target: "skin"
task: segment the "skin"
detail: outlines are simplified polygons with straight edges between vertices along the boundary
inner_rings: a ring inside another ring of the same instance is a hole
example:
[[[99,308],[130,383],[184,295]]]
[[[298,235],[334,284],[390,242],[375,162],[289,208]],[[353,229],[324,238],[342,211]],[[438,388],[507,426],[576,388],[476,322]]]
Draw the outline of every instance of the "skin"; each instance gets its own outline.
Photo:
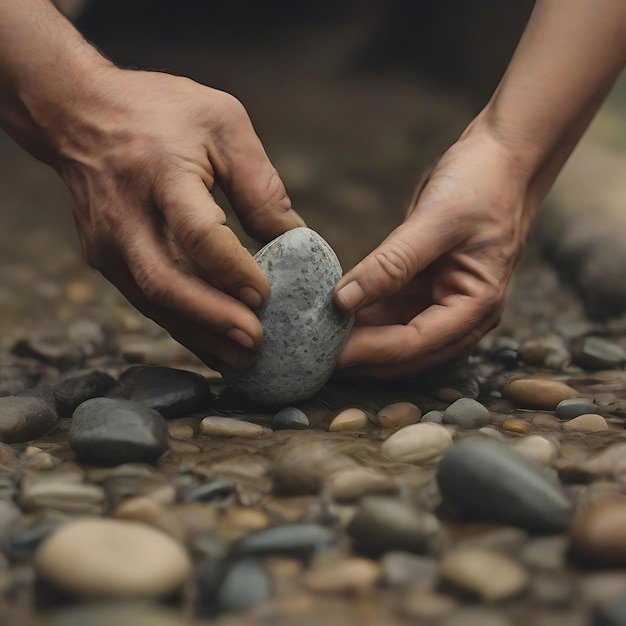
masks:
[[[90,46],[47,0],[0,2],[0,123],[27,151],[56,169],[70,190],[76,224],[86,260],[108,278],[141,312],[155,320],[211,366],[247,367],[263,337],[254,311],[269,294],[269,286],[251,256],[224,223],[224,214],[210,193],[217,183],[223,190],[248,233],[264,242],[304,222],[292,209],[283,184],[264,151],[243,106],[234,97],[178,76],[118,69]],[[485,332],[497,324],[509,278],[523,248],[533,214],[619,74],[625,62],[626,3],[621,0],[538,0],[533,15],[507,72],[489,103],[433,168],[410,205],[405,222],[337,284],[335,298],[340,307],[357,313],[357,323],[337,365],[346,373],[390,378],[408,376],[468,353]]]

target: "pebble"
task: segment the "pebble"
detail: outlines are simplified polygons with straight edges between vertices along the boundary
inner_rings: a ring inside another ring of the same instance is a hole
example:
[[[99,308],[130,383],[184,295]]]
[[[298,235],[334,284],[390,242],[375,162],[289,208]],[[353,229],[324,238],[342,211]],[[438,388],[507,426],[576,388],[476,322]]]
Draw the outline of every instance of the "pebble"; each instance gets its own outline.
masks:
[[[271,580],[261,564],[257,561],[252,559],[243,559],[233,563],[227,570],[221,582],[217,595],[218,606],[220,611],[229,612],[237,612],[249,610],[268,601],[272,594],[272,585]]]
[[[452,436],[443,426],[432,423],[420,423],[407,426],[399,430],[386,439],[381,446],[381,452],[390,459],[400,462],[409,463],[436,462],[452,444]]]
[[[381,574],[381,568],[375,561],[356,557],[351,557],[340,561],[335,560],[312,567],[305,575],[303,581],[306,588],[314,592],[327,593],[366,593],[371,591]]]
[[[363,410],[356,408],[349,408],[342,411],[335,416],[331,422],[328,429],[331,432],[354,431],[361,430],[367,425],[368,421],[367,415]]]
[[[524,420],[510,418],[506,419],[502,425],[502,429],[505,431],[518,434],[528,434],[533,431],[533,426],[528,422]]]
[[[560,369],[567,365],[571,359],[571,357],[563,339],[557,335],[549,335],[549,336],[534,338],[527,340],[521,344],[519,353],[521,360],[525,363],[530,365],[543,366],[553,369]]]
[[[443,422],[443,418],[444,412],[437,410],[433,410],[424,414],[421,418],[420,423],[431,423],[440,424]]]
[[[35,563],[38,574],[56,588],[70,595],[85,598],[156,598],[166,596],[180,588],[191,572],[191,561],[183,547],[166,535],[148,526],[134,522],[106,519],[92,519],[86,518],[64,524],[44,541],[37,552]]]
[[[301,430],[309,427],[309,420],[306,414],[296,407],[286,407],[274,415],[272,421],[271,426],[273,430]]]
[[[9,396],[0,398],[0,441],[7,443],[20,443],[33,440],[44,435],[55,427],[57,423],[57,418],[53,410],[44,399],[25,396]]]
[[[538,435],[531,435],[521,439],[517,439],[509,444],[514,450],[524,457],[540,466],[547,467],[552,466],[558,455],[558,449],[554,442],[549,440],[545,437]]]
[[[415,404],[408,402],[400,402],[388,405],[378,411],[377,416],[377,420],[380,426],[384,428],[396,428],[419,422],[422,416],[421,411]]]
[[[392,550],[411,552],[422,554],[431,554],[437,550],[441,534],[440,524],[435,516],[428,512],[414,508],[392,498],[369,496],[362,500],[359,508],[347,527],[347,533],[352,539],[356,550],[369,555],[379,555]]]
[[[522,549],[520,556],[521,560],[526,566],[535,570],[550,572],[557,572],[563,568],[565,564],[565,555],[568,544],[567,537],[562,535],[559,536],[536,538],[529,541]]]
[[[20,495],[20,504],[25,511],[33,511],[50,509],[70,514],[97,515],[103,513],[105,505],[105,494],[102,487],[95,485],[67,482],[62,475],[52,475],[49,480],[40,480],[31,484],[23,483]]]
[[[626,626],[626,596],[621,598],[602,604],[594,609],[590,626]]]
[[[606,419],[602,415],[590,413],[592,414],[584,414],[565,422],[563,426],[564,430],[584,432],[597,432],[604,431],[609,429]]]
[[[476,400],[469,398],[460,398],[454,402],[444,411],[443,422],[447,424],[453,424],[465,429],[470,429],[483,427],[490,423],[490,417],[488,409]]]
[[[626,359],[626,354],[623,348],[604,339],[592,336],[584,338],[582,342],[574,351],[574,362],[579,365],[585,368],[594,370],[613,369],[618,369],[622,368]]]
[[[140,365],[129,368],[121,375],[117,386],[112,392],[111,396],[140,402],[157,411],[166,418],[175,418],[206,409],[210,406],[213,395],[205,378],[193,372],[165,367]]]
[[[84,402],[90,399],[107,395],[115,385],[116,381],[109,375],[103,372],[97,371],[92,371],[78,376],[74,376],[65,379],[54,386],[54,399],[58,416],[70,417],[78,406]]]
[[[4,554],[11,563],[16,563],[30,558],[36,551],[40,545],[48,536],[59,528],[60,524],[58,520],[47,519],[33,524],[29,526],[25,526],[19,523],[13,525],[0,539],[0,545]]]
[[[476,595],[488,602],[495,602],[505,600],[518,595],[528,586],[529,580],[527,573],[522,568],[509,558],[493,551],[477,547],[465,547],[451,551],[444,555],[440,565],[441,578],[446,582],[462,590]]]
[[[562,420],[570,420],[582,415],[596,413],[598,408],[596,404],[593,401],[582,398],[574,398],[561,401],[556,407],[555,412],[556,417]]]
[[[236,437],[249,438],[256,438],[263,437],[272,432],[269,428],[249,422],[233,418],[214,416],[208,416],[201,421],[201,429],[202,433],[211,437],[226,438]]]
[[[183,499],[185,502],[222,500],[236,492],[237,485],[234,481],[226,478],[218,478],[209,482],[192,488],[185,493]]]
[[[626,567],[626,534],[624,530],[626,523],[626,497],[608,497],[592,504],[577,517],[570,530],[571,548],[571,554],[579,561],[588,565],[607,567]]]
[[[155,463],[168,451],[168,435],[166,423],[160,414],[142,403],[108,398],[95,398],[80,405],[73,414],[69,432],[69,443],[78,460],[83,463],[106,466],[127,463]]]
[[[3,537],[8,530],[19,518],[21,514],[20,509],[12,502],[8,500],[4,501],[0,499],[0,538]]]
[[[391,551],[384,554],[380,561],[383,578],[386,584],[392,587],[410,587],[414,589],[425,588],[429,589],[434,587],[439,577],[439,564],[437,560],[431,557],[418,555],[406,552]]]
[[[342,274],[340,263],[330,246],[315,232],[307,228],[297,228],[288,231],[268,244],[255,255],[255,259],[271,285],[271,296],[257,313],[264,332],[264,338],[253,364],[244,372],[237,372],[227,369],[223,371],[224,379],[229,386],[242,395],[257,402],[272,405],[290,404],[309,399],[323,386],[334,370],[337,358],[346,341],[354,319],[340,310],[333,302],[333,290]]]
[[[558,404],[563,400],[577,397],[577,393],[575,389],[557,380],[542,378],[534,378],[530,379],[519,379],[511,381],[503,388],[503,396],[521,408],[532,408],[548,410],[555,410]]]
[[[155,605],[145,602],[106,602],[75,606],[58,610],[51,614],[49,622],[50,626],[110,626],[114,624],[125,626],[192,626],[190,622],[175,611],[167,609],[161,605]]]
[[[558,532],[566,529],[572,517],[572,507],[559,485],[552,481],[535,465],[506,445],[487,439],[476,437],[461,442],[450,448],[443,458],[438,468],[437,479],[442,495],[465,517],[482,521],[498,522],[537,532]]]

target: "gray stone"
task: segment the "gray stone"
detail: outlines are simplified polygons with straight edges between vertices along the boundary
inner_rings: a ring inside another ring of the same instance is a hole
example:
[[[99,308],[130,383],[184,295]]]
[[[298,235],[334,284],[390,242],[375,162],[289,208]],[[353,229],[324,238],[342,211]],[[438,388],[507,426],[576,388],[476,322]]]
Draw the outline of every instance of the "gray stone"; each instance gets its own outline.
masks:
[[[98,371],[92,371],[84,374],[70,377],[56,384],[53,392],[56,409],[59,416],[70,417],[76,408],[84,402],[92,398],[105,396],[115,386],[116,382],[112,377],[105,373]]]
[[[443,496],[464,516],[472,519],[508,524],[532,531],[543,532],[564,531],[572,519],[572,507],[559,485],[548,478],[539,468],[507,446],[492,440],[481,438],[472,438],[455,445],[446,452],[438,469],[437,479]]]
[[[168,436],[166,423],[160,414],[141,403],[107,398],[95,398],[80,405],[74,413],[69,433],[69,442],[79,461],[97,465],[116,465],[124,463],[154,463],[168,450]]]
[[[309,420],[305,413],[295,407],[286,407],[273,416],[271,427],[275,430],[282,430],[286,429],[297,430],[301,430],[309,427]]]
[[[598,407],[593,401],[583,398],[574,398],[570,399],[565,399],[558,404],[555,410],[556,417],[562,420],[570,420],[581,415],[597,413]]]
[[[20,397],[12,396],[8,397],[0,397],[0,441],[7,443],[18,443],[30,441],[45,434],[55,427],[57,420],[56,416],[49,403],[40,398],[24,396]]]
[[[204,484],[192,488],[186,492],[183,498],[185,502],[221,500],[235,493],[237,487],[235,482],[226,478],[216,478],[216,479]]]
[[[342,312],[333,302],[333,290],[342,273],[338,259],[328,244],[315,232],[306,228],[296,228],[275,239],[256,254],[255,258],[268,280],[272,290],[270,297],[258,312],[264,333],[264,339],[252,366],[244,372],[236,372],[225,367],[222,373],[227,384],[240,394],[257,402],[272,405],[287,404],[305,400],[315,394],[326,382],[334,369],[337,358],[346,341],[353,321],[352,317]]]
[[[596,608],[593,615],[591,626],[626,626],[626,597],[621,597],[619,599],[604,603]]]
[[[443,422],[447,424],[453,424],[466,429],[479,428],[485,426],[490,423],[490,415],[488,410],[485,406],[473,399],[469,398],[461,398],[449,406],[444,412],[443,418]]]
[[[623,367],[626,357],[626,353],[622,347],[598,337],[586,337],[574,352],[574,359],[575,363],[589,369],[615,369]]]
[[[248,610],[267,601],[271,597],[272,589],[271,580],[260,563],[252,559],[244,559],[234,563],[227,571],[221,583],[218,594],[218,602],[221,610],[227,612],[236,612]]]
[[[423,415],[419,423],[435,423],[439,424],[443,422],[444,411],[432,410]]]
[[[392,587],[433,588],[438,580],[439,574],[439,563],[435,558],[418,555],[412,553],[395,551],[397,552],[387,552],[380,560],[381,565],[385,582]]]

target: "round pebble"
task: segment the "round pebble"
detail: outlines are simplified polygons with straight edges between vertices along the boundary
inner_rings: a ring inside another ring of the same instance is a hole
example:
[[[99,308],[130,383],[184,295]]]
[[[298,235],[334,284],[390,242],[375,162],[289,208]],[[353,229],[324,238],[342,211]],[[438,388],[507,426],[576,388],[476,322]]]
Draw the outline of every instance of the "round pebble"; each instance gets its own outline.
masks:
[[[531,435],[521,439],[517,439],[509,444],[516,452],[533,462],[541,466],[548,467],[555,461],[558,455],[558,450],[555,443],[539,435]]]
[[[555,410],[558,404],[563,400],[578,397],[576,390],[562,382],[556,380],[541,378],[533,378],[531,379],[519,379],[511,381],[504,387],[503,392],[504,397],[508,399],[519,407],[526,408],[532,408],[548,410]]]
[[[306,414],[296,407],[287,407],[274,414],[271,425],[272,429],[277,430],[301,430],[309,427],[309,420]]]
[[[308,571],[304,578],[304,586],[312,591],[327,593],[364,593],[370,591],[381,575],[381,567],[374,561],[362,558],[353,558],[332,562],[314,567]]]
[[[596,405],[593,401],[582,398],[574,398],[561,401],[556,407],[555,412],[556,417],[562,420],[570,420],[584,414],[595,413],[598,407]]]
[[[564,430],[584,432],[597,432],[604,431],[609,429],[606,419],[602,416],[598,414],[583,414],[568,421],[563,424]]]
[[[432,423],[420,423],[407,426],[399,430],[386,439],[381,446],[381,452],[389,458],[395,461],[409,463],[436,462],[452,444],[452,436],[443,426]]]
[[[419,422],[422,415],[420,410],[415,404],[408,402],[400,402],[388,405],[377,412],[377,420],[380,426],[384,428],[396,428]]]
[[[432,410],[423,415],[419,423],[432,423],[441,424],[443,421],[443,417],[444,411]]]
[[[447,424],[453,424],[465,429],[471,429],[483,427],[490,423],[490,415],[488,409],[476,400],[469,398],[460,398],[454,402],[444,411],[443,422]]]
[[[356,408],[350,408],[342,411],[334,417],[329,426],[328,430],[331,432],[354,431],[361,430],[367,425],[368,421],[367,415],[363,410]]]
[[[201,421],[201,429],[202,433],[211,437],[226,438],[236,437],[249,438],[259,438],[271,433],[271,429],[264,427],[264,426],[232,418],[215,416],[208,416]]]
[[[54,587],[70,595],[89,598],[163,597],[179,589],[191,572],[191,562],[185,550],[170,537],[150,527],[139,523],[107,519],[90,519],[86,518],[67,523],[46,539],[37,552],[36,559],[36,571]]]

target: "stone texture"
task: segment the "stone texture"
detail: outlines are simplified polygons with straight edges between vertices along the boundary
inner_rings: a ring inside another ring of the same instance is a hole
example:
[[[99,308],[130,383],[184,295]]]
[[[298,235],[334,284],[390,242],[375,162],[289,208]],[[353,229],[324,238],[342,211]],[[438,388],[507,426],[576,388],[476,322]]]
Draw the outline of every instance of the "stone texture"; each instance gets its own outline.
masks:
[[[306,414],[296,407],[286,407],[274,415],[272,419],[272,429],[277,430],[301,430],[309,427],[309,420]]]
[[[297,228],[283,234],[259,251],[255,258],[270,284],[272,291],[270,297],[257,313],[264,331],[264,338],[253,365],[243,373],[224,368],[223,374],[227,384],[240,394],[257,402],[273,405],[287,404],[305,400],[315,394],[329,378],[352,325],[351,317],[340,311],[333,302],[333,290],[342,273],[338,259],[328,244],[315,232],[306,228]]]
[[[47,402],[43,399],[25,396],[21,397],[13,396],[0,397],[0,441],[7,443],[18,443],[30,441],[45,434],[56,426],[57,421],[55,413]]]
[[[115,385],[116,381],[109,375],[103,372],[97,371],[91,371],[81,375],[69,377],[58,383],[54,387],[53,395],[58,415],[64,417],[70,417],[74,411],[81,403],[93,398],[105,396]]]
[[[381,452],[391,460],[409,463],[433,462],[439,459],[452,443],[452,438],[449,432],[442,426],[432,423],[420,423],[407,426],[399,430],[386,439],[382,445]]]
[[[550,379],[540,378],[534,378],[530,379],[521,379],[513,380],[504,387],[503,392],[503,396],[521,408],[534,408],[548,410],[554,410],[561,401],[571,398],[575,398],[578,394],[573,388],[559,381]]]
[[[467,429],[479,428],[485,426],[490,423],[490,417],[488,409],[476,400],[469,398],[460,398],[451,404],[444,412],[443,419],[443,423],[456,425],[462,428]]]

